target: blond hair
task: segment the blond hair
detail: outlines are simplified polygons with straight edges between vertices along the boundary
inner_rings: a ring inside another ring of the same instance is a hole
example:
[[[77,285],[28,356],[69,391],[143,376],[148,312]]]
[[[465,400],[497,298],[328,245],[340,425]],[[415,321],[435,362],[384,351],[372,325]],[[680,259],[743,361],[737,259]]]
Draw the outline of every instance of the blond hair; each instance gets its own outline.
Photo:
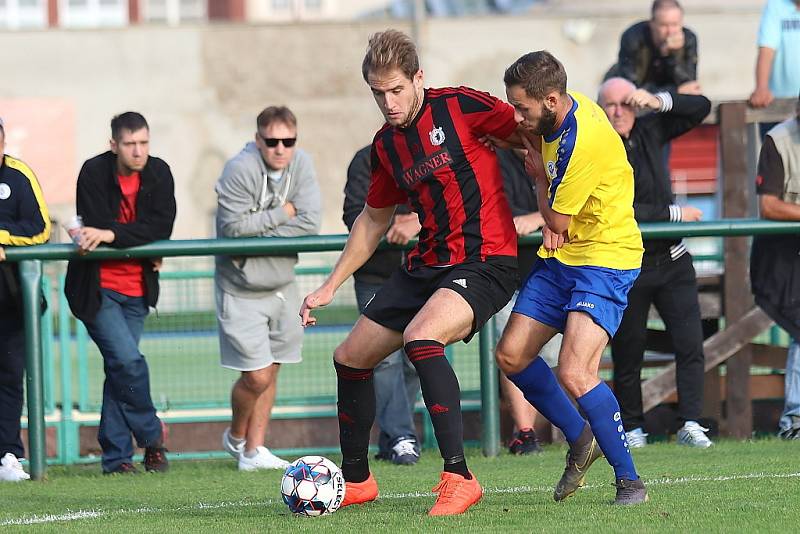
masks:
[[[398,68],[408,79],[412,79],[419,70],[419,60],[416,47],[411,38],[402,32],[392,29],[370,35],[366,54],[362,63],[362,73],[364,80],[368,81],[369,72],[375,73]]]

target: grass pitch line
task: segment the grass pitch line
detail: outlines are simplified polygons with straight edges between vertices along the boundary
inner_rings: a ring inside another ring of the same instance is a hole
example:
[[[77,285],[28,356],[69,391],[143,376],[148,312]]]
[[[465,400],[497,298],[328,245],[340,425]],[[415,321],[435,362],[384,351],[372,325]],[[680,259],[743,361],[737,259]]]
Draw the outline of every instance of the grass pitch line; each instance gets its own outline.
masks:
[[[100,510],[86,510],[70,511],[59,514],[32,515],[0,521],[0,526],[17,526],[75,521],[131,514],[143,514],[174,513],[195,510],[207,510],[231,508],[240,508],[278,504],[280,500],[271,499],[263,501],[226,501],[211,503],[198,503],[190,505],[169,508],[143,507],[132,509]],[[646,480],[647,485],[679,485],[698,482],[719,482],[754,479],[783,479],[800,477],[800,472],[793,473],[752,473],[736,475],[714,476],[691,476],[671,478],[665,477]],[[484,487],[484,494],[533,493],[543,492],[548,493],[554,491],[551,486],[523,486],[512,487]],[[379,498],[397,500],[432,496],[431,492],[408,492],[404,493],[382,493]],[[591,489],[605,487],[606,483],[586,485],[583,489]]]

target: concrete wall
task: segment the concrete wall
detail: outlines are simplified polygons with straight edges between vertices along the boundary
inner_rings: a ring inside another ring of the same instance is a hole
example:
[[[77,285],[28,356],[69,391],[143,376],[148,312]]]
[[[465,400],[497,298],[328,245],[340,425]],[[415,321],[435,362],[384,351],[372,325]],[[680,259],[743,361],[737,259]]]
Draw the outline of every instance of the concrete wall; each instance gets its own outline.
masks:
[[[213,186],[224,161],[253,136],[255,116],[265,105],[286,103],[298,114],[300,143],[315,157],[325,205],[323,233],[344,232],[340,218],[346,167],[354,151],[368,142],[383,122],[359,71],[368,35],[387,27],[387,22],[365,22],[267,26],[219,25],[173,28],[141,27],[119,30],[18,32],[0,34],[1,99],[4,105],[12,106],[15,99],[40,99],[44,107],[55,98],[74,106],[73,132],[76,167],[52,176],[39,176],[46,191],[53,180],[73,182],[81,161],[106,149],[111,115],[130,109],[141,111],[151,123],[152,153],[164,157],[171,165],[177,181],[178,215],[175,238],[209,237],[213,227],[211,217],[216,203]],[[522,53],[547,47],[566,64],[571,88],[593,95],[604,72],[615,59],[619,35],[637,17],[628,14],[582,19],[542,11],[529,16],[429,20],[421,35],[424,67],[428,86],[467,84],[503,96],[502,75],[504,68]],[[741,99],[752,90],[759,10],[755,5],[730,12],[687,12],[686,23],[700,35],[700,81],[713,99]],[[28,143],[45,143],[55,153],[68,144],[40,130]],[[55,217],[62,217],[75,209],[69,204],[52,206]],[[7,128],[26,128],[25,124],[7,124]],[[392,26],[409,30],[395,21]]]

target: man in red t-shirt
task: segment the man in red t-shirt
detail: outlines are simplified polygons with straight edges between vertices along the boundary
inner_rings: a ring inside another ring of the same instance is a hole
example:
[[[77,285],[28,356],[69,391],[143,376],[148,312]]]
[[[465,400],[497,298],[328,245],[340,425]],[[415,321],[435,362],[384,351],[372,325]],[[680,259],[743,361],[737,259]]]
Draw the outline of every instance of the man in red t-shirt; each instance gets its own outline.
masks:
[[[147,364],[138,346],[149,307],[155,306],[158,296],[158,273],[161,259],[142,259],[97,261],[77,260],[69,262],[65,290],[72,311],[84,324],[103,356],[106,376],[98,437],[102,450],[102,469],[105,474],[136,472],[132,462],[133,448],[132,433],[139,447],[145,448],[144,464],[146,471],[166,471],[168,464],[165,454],[166,428],[157,416],[151,397]],[[149,156],[149,128],[143,116],[134,112],[127,112],[112,118],[110,150],[86,161],[79,174],[77,186],[77,211],[85,223],[78,236],[79,254],[90,254],[100,243],[116,248],[125,248],[170,238],[176,212],[173,178],[168,165],[161,159]]]
[[[334,363],[338,380],[338,415],[346,492],[342,506],[364,503],[378,498],[378,486],[368,467],[369,432],[376,413],[372,369],[390,354],[402,347],[419,374],[423,397],[430,414],[444,464],[440,482],[433,490],[439,495],[429,515],[452,515],[462,513],[482,497],[482,488],[467,467],[464,456],[459,384],[445,356],[444,346],[461,340],[468,341],[494,313],[505,307],[517,286],[517,238],[496,155],[479,140],[486,135],[519,143],[514,108],[488,94],[464,87],[425,89],[416,49],[410,38],[395,29],[372,35],[361,70],[386,121],[373,140],[371,157],[372,178],[364,210],[354,222],[345,248],[329,278],[306,298],[300,312],[304,326],[315,324],[312,309],[329,304],[339,286],[370,258],[388,227],[397,204],[409,204],[420,220],[419,244],[408,255],[406,264],[399,268],[368,304],[346,340],[335,350]]]

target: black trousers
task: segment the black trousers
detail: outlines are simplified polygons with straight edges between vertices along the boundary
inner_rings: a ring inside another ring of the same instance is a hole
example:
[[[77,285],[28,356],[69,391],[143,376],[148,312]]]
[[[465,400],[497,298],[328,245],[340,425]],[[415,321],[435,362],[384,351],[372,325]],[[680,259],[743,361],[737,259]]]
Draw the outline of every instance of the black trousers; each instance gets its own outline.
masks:
[[[0,314],[0,459],[9,452],[20,458],[24,457],[24,450],[20,435],[20,421],[23,404],[23,380],[25,364],[25,350],[24,325],[21,316],[15,315]]]
[[[620,405],[623,424],[626,432],[644,425],[641,382],[641,371],[647,335],[647,321],[650,305],[654,304],[665,325],[675,351],[677,392],[678,396],[678,415],[682,421],[699,419],[702,409],[704,373],[703,337],[696,278],[691,256],[688,252],[673,262],[666,256],[660,261],[644,262],[640,275],[628,295],[628,304],[619,328],[612,341],[612,355],[614,370],[614,391]]]

